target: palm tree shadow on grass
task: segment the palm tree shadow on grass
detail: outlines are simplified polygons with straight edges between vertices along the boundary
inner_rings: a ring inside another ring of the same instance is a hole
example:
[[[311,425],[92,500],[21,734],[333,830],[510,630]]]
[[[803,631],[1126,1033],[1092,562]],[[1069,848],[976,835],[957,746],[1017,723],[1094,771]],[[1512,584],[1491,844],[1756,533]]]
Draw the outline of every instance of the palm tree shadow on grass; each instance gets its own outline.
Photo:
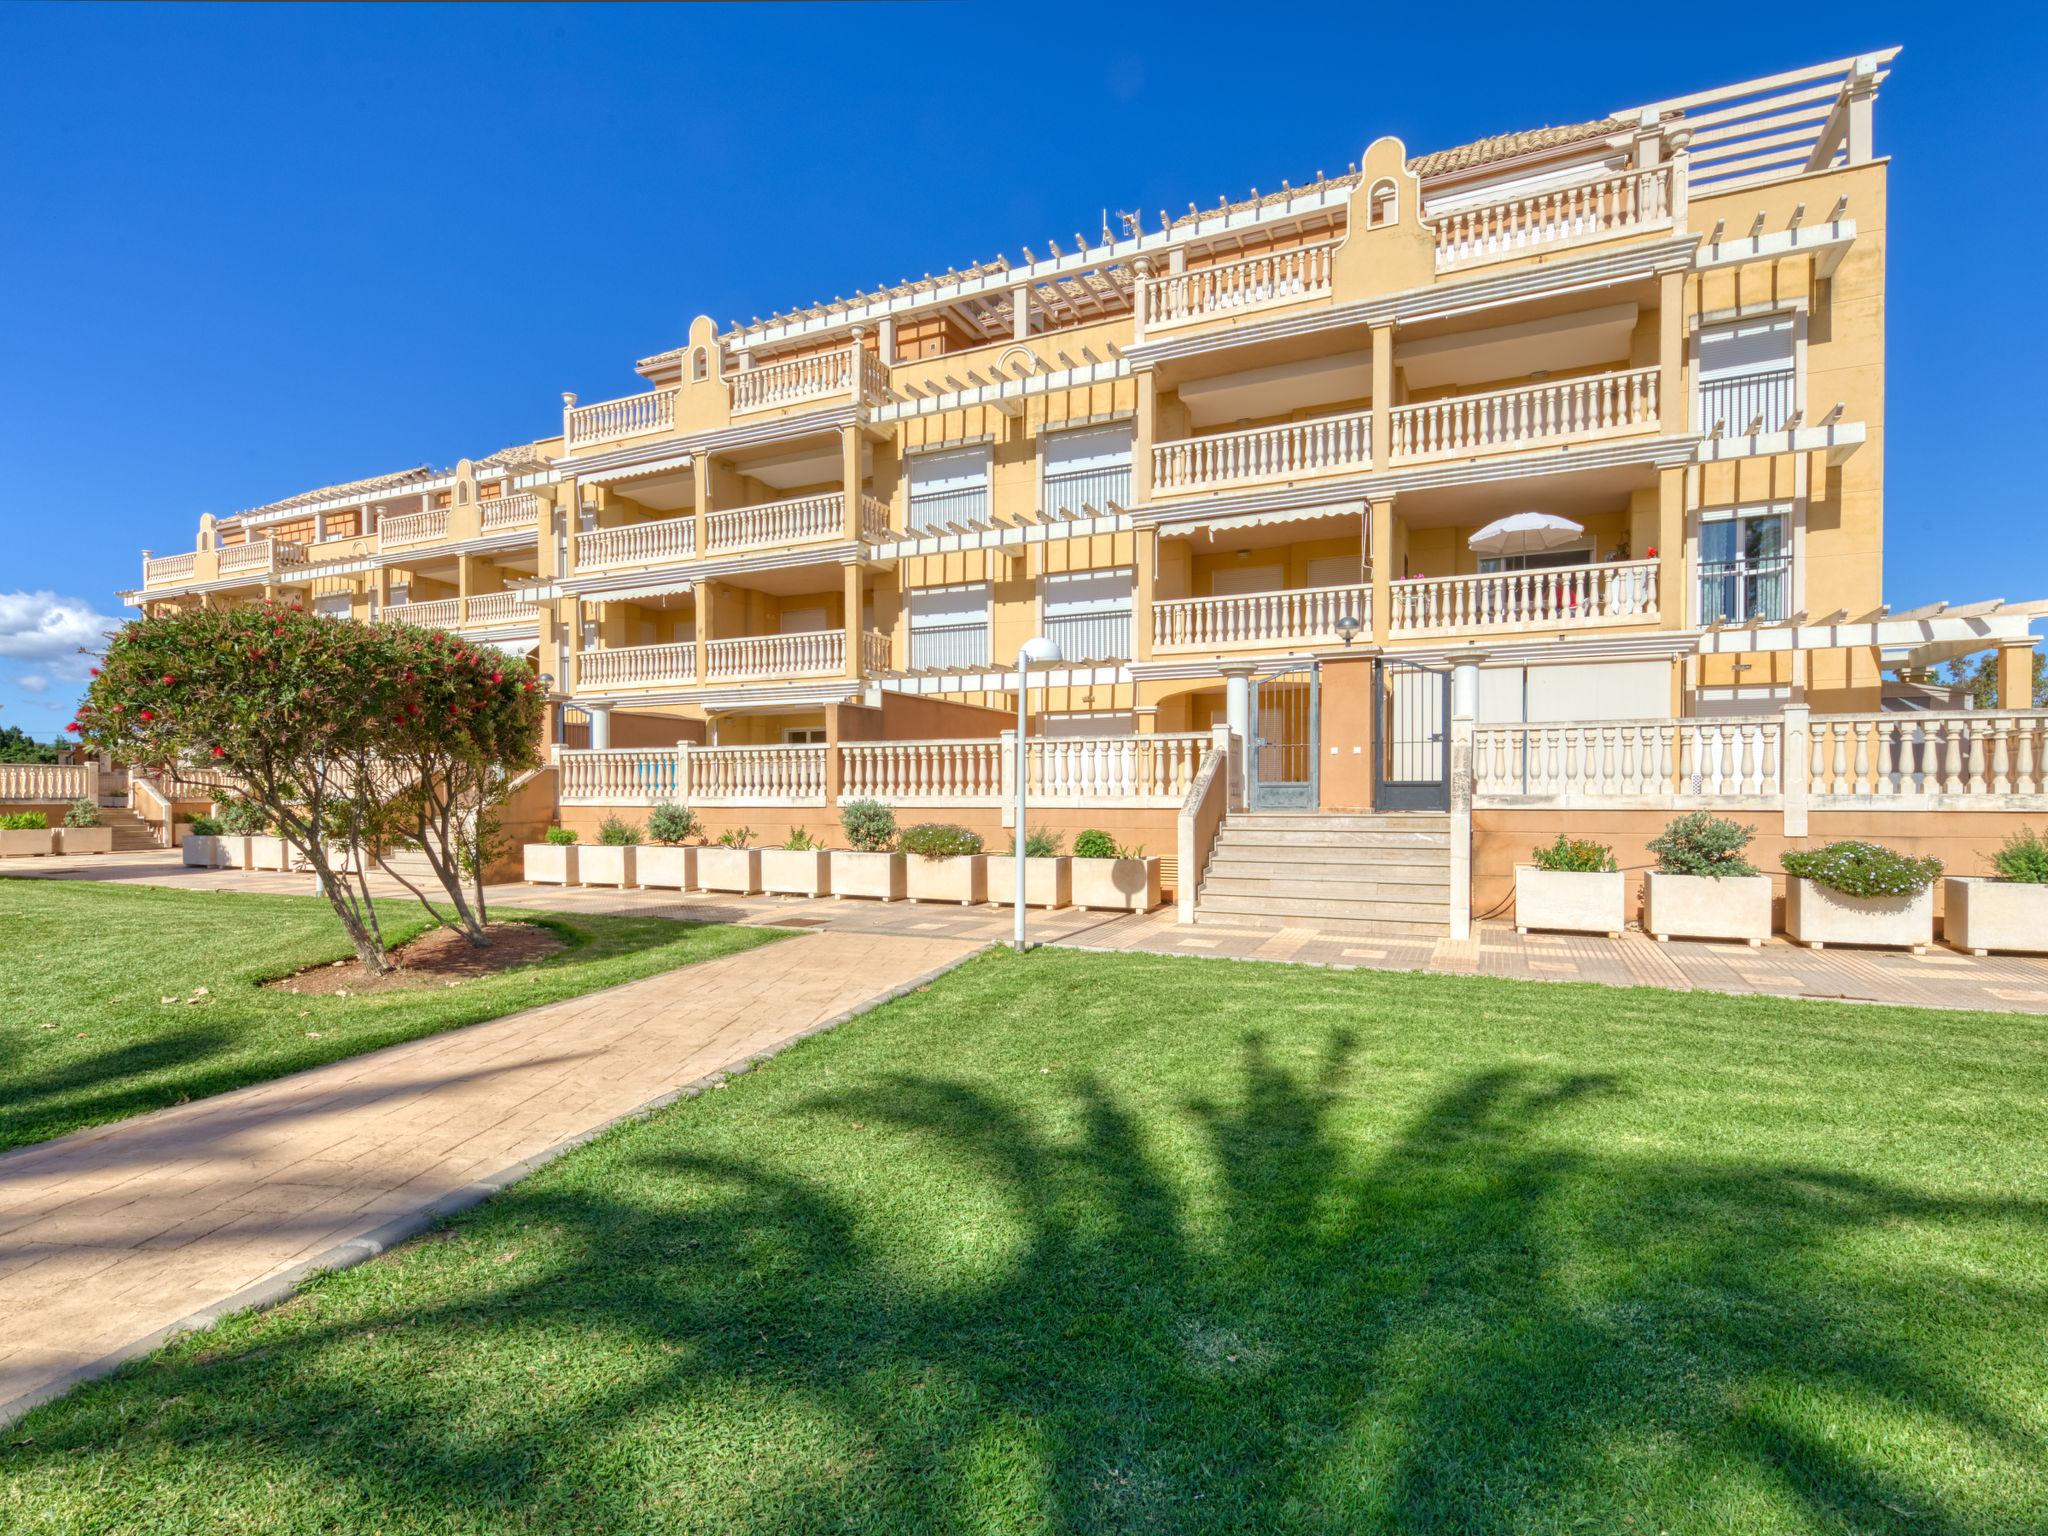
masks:
[[[619,1148],[650,1193],[622,1202],[614,1179],[550,1180],[502,1198],[474,1234],[485,1247],[546,1235],[554,1262],[541,1274],[424,1306],[374,1301],[359,1318],[280,1329],[244,1355],[151,1368],[150,1388],[174,1404],[119,1445],[184,1463],[198,1497],[232,1481],[237,1457],[284,1457],[366,1528],[432,1506],[456,1529],[1273,1531],[1621,1529],[1621,1514],[1684,1499],[1692,1512],[1762,1486],[1791,1524],[1962,1533],[1998,1516],[1998,1503],[1946,1508],[1896,1465],[1819,1435],[1784,1403],[1785,1385],[1951,1427],[2025,1465],[2042,1457],[2040,1441],[1938,1354],[1902,1344],[1886,1321],[1927,1302],[1910,1266],[1845,1263],[1848,1246],[1904,1221],[2047,1226],[2040,1204],[1930,1200],[1871,1181],[1791,1167],[1594,1153],[1567,1132],[1575,1109],[1626,1091],[1617,1080],[1515,1069],[1468,1076],[1372,1147],[1341,1129],[1337,1107],[1377,1086],[1356,1081],[1352,1040],[1335,1032],[1307,1072],[1283,1070],[1257,1034],[1243,1040],[1237,1097],[1146,1120],[1099,1080],[1076,1076],[1060,1124],[962,1083],[906,1075],[806,1101],[789,1128],[857,1121],[895,1139],[902,1161],[848,1180],[674,1150],[687,1139],[653,1125]],[[117,1438],[102,1386],[40,1417],[20,1463],[87,1477]],[[963,1268],[899,1211],[936,1197],[945,1211],[1015,1236]]]

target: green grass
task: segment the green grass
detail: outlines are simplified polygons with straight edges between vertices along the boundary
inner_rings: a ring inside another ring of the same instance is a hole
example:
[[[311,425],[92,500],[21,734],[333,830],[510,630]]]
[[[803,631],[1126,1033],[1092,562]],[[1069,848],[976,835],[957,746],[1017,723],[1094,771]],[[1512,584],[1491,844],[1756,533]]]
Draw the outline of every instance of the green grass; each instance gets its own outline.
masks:
[[[1047,951],[990,957],[700,1098],[600,1139],[424,1241],[169,1349],[0,1432],[0,1530],[41,1532],[1165,1532],[2040,1533],[2048,1521],[2048,1021],[2029,1018]]]
[[[664,920],[498,911],[492,917],[541,921],[570,946],[535,965],[446,987],[335,998],[261,990],[259,982],[354,954],[325,900],[26,879],[0,879],[0,1150],[54,1136],[741,950],[778,936],[767,930],[680,924]],[[388,941],[399,943],[429,926],[417,904],[380,904]]]

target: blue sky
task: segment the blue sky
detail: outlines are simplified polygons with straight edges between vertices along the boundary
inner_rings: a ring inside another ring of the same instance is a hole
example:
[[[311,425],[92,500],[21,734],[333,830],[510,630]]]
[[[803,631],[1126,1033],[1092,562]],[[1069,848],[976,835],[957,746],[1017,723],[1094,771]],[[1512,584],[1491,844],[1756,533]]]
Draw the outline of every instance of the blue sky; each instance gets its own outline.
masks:
[[[1025,18],[1013,7],[176,7],[12,5],[0,9],[10,88],[0,100],[0,437],[8,473],[0,557],[0,722],[58,731],[78,693],[76,643],[138,578],[139,549],[188,549],[196,521],[322,483],[487,451],[558,429],[561,390],[601,399],[637,389],[631,360],[678,342],[694,313],[742,318],[1097,228],[1102,210],[1177,208],[1342,167],[1383,131],[1423,151],[1898,43],[1907,49],[1878,104],[1878,148],[1895,158],[1891,206],[1887,600],[2048,596],[2039,491],[2013,451],[2039,437],[2044,287],[2002,271],[2044,248],[2045,204],[2010,173],[2040,99],[2037,16],[1876,6],[1775,10],[1768,25],[1721,26],[1691,8],[1608,10],[1606,22],[1564,26],[1527,7],[1390,8],[1190,4],[1165,24],[1143,8]],[[1999,287],[1995,311],[1952,283],[1971,269]]]

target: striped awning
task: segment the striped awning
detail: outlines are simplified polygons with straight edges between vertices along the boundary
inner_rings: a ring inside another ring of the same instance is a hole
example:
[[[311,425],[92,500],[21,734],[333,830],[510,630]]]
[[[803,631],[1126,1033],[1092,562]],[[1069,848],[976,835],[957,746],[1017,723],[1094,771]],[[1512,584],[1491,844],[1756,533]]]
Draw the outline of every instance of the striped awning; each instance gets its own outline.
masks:
[[[1343,502],[1272,510],[1224,517],[1206,521],[1179,523],[1160,526],[1161,537],[1186,537],[1274,525],[1345,518],[1363,519],[1367,506],[1361,499]]]

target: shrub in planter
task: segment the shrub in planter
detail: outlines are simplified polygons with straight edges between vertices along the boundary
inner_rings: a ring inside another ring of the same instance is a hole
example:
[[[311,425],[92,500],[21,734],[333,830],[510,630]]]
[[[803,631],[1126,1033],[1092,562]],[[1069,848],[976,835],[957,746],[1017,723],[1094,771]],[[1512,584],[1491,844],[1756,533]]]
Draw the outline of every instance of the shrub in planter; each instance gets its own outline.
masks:
[[[0,813],[0,857],[47,855],[54,850],[54,837],[48,826],[46,814],[39,812]]]
[[[262,808],[249,801],[231,798],[222,802],[220,808],[221,833],[229,837],[263,835],[269,831],[269,820]]]
[[[551,826],[543,832],[543,841],[547,846],[564,847],[572,846],[578,843],[579,834],[573,829],[557,826]]]
[[[1071,878],[1073,903],[1083,909],[1149,911],[1160,904],[1160,858],[1146,858],[1142,846],[1122,846],[1100,829],[1086,829],[1075,838]]]
[[[641,828],[616,816],[606,817],[600,825],[598,840],[600,845],[608,847],[638,847],[644,838]]]
[[[1910,857],[1872,843],[1847,840],[1816,849],[1787,850],[1780,858],[1787,875],[1786,929],[1795,942],[1817,949],[1828,943],[1904,946],[1920,953],[1932,939],[1933,904],[1932,885],[1943,869],[1939,859]]]
[[[65,828],[96,828],[102,825],[100,809],[94,800],[81,798],[73,801],[67,809],[62,823]]]
[[[906,891],[912,900],[976,903],[986,900],[987,861],[982,837],[971,830],[952,824],[926,823],[904,828],[899,839],[899,847],[907,856]]]
[[[1994,952],[2048,952],[2048,836],[2023,828],[2010,836],[1991,860],[1996,877],[1950,877],[1944,881],[1944,936],[1951,945],[1978,955]]]
[[[704,890],[749,894],[762,890],[762,851],[748,846],[753,834],[751,829],[741,828],[722,834],[716,844],[696,849],[697,884]]]
[[[625,888],[635,883],[635,858],[642,836],[640,827],[615,816],[609,816],[600,825],[597,845],[581,849],[578,862],[581,884]]]
[[[793,830],[779,847],[762,851],[761,876],[763,889],[769,893],[811,896],[827,895],[832,888],[830,856],[820,841],[810,835],[806,829],[799,827]]]
[[[1532,849],[1532,863],[1515,867],[1516,920],[1519,933],[1540,929],[1605,933],[1618,939],[1625,924],[1625,881],[1608,846],[1596,842],[1570,839],[1561,833],[1552,844]]]
[[[642,888],[662,888],[684,891],[696,888],[696,848],[681,846],[687,840],[703,836],[701,822],[694,812],[685,806],[662,802],[651,809],[646,829],[656,845],[641,848],[636,859],[638,882]]]
[[[194,816],[188,825],[192,836],[219,837],[224,830],[220,821],[216,818],[204,815]]]
[[[750,826],[734,829],[730,829],[720,834],[716,841],[718,847],[729,849],[746,849],[750,846],[756,833]]]
[[[55,844],[56,852],[64,854],[94,854],[112,852],[113,829],[103,825],[98,805],[94,800],[81,798],[70,804],[56,833]]]
[[[1046,828],[1028,830],[1024,841],[1025,905],[1054,909],[1072,904],[1072,860],[1062,852],[1063,835]],[[1015,905],[1017,841],[1013,831],[1006,854],[989,856],[988,865],[989,900],[996,905]]]
[[[897,837],[897,824],[893,810],[882,802],[871,799],[859,799],[848,803],[841,812],[841,824],[852,850],[866,852],[878,852],[889,848]]]
[[[189,825],[189,830],[180,843],[183,863],[188,866],[210,868],[231,864],[232,856],[223,843],[220,822],[215,817],[197,815]]]
[[[524,877],[528,882],[572,885],[578,882],[580,865],[577,833],[572,829],[552,825],[543,832],[543,843],[526,845],[524,849]]]
[[[702,836],[700,819],[687,807],[672,803],[663,803],[654,806],[649,815],[647,826],[648,834],[655,842],[665,845],[677,845]]]
[[[1756,948],[1771,934],[1772,882],[1742,856],[1755,829],[1703,811],[1676,818],[1648,846],[1659,862],[1645,880],[1644,930],[1663,943],[1674,935],[1696,938],[1741,940]]]

